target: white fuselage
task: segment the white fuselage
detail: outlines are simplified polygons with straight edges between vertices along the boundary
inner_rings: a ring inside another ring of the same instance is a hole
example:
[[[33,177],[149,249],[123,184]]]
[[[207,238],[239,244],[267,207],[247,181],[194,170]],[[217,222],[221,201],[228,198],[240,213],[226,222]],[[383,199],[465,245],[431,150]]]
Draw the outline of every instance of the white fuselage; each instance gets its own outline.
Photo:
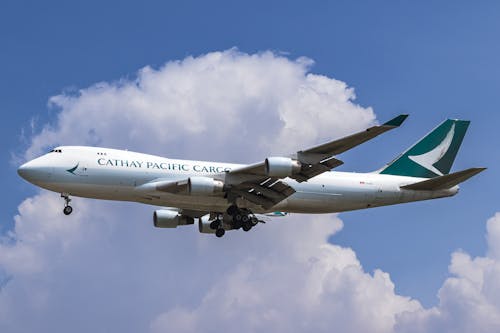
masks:
[[[19,168],[19,174],[28,181],[48,190],[75,196],[99,199],[129,201],[161,206],[175,207],[183,209],[213,212],[224,212],[231,203],[222,194],[201,196],[173,194],[159,192],[152,193],[141,190],[141,185],[156,180],[177,181],[184,180],[192,176],[203,176],[224,179],[225,172],[243,166],[234,164],[171,159],[139,153],[105,148],[68,146],[57,148],[52,152],[30,161]],[[371,173],[327,172],[301,183],[286,177],[285,182],[297,192],[266,211],[261,208],[243,199],[238,199],[237,206],[250,209],[256,213],[275,211],[302,213],[330,213],[451,196],[458,192],[458,185],[450,189],[435,191],[417,191],[400,189],[399,187],[426,179]]]

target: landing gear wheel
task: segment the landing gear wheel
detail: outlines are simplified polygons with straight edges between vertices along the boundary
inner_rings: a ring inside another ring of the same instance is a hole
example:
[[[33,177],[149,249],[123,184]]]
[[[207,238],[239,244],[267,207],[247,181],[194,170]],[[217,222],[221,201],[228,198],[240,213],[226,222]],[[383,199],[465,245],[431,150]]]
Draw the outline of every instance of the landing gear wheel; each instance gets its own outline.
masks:
[[[235,216],[234,214],[232,221],[232,225],[234,229],[238,229],[242,227],[242,216],[240,214],[236,214]]]
[[[242,227],[243,215],[239,213],[238,213],[234,215],[232,221],[233,219],[233,227],[234,229],[238,229]]]
[[[243,224],[242,229],[246,232],[250,231],[252,228],[252,224],[248,221],[244,223]]]
[[[220,228],[216,230],[215,235],[219,238],[224,236],[225,232],[226,231],[222,228]]]
[[[250,224],[253,226],[257,225],[259,222],[259,221],[256,217],[252,217],[250,220]]]
[[[69,215],[71,214],[73,210],[71,206],[69,205],[71,201],[69,194],[65,193],[61,193],[61,197],[65,200],[65,206],[63,210],[63,212],[65,215]]]
[[[73,210],[71,206],[67,205],[69,206],[64,207],[63,212],[65,215],[69,215],[71,214]]]
[[[214,230],[216,230],[220,227],[221,223],[221,221],[217,219],[217,220],[212,221],[210,224],[210,228]]]

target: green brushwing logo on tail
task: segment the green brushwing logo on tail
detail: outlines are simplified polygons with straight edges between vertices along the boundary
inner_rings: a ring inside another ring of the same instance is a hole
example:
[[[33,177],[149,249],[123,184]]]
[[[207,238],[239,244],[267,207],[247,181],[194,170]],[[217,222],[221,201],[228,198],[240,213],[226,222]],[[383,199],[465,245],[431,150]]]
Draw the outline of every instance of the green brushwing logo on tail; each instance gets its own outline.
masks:
[[[448,119],[441,124],[409,149],[384,168],[380,173],[385,174],[408,176],[427,178],[431,178],[448,174],[470,123],[470,121]]]
[[[417,155],[408,155],[409,159],[437,175],[441,176],[444,174],[433,165],[438,162],[442,159],[449,149],[451,145],[453,138],[455,130],[455,124],[452,124],[452,126],[445,138],[440,144],[430,151],[423,154]]]

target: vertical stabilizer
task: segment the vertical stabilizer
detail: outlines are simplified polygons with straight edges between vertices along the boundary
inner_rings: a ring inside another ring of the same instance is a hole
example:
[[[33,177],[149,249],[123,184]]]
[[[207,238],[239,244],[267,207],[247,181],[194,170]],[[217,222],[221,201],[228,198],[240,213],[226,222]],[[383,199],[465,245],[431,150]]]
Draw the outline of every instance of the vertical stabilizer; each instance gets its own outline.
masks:
[[[454,161],[470,122],[463,120],[454,120],[448,119],[442,123],[423,138],[390,163],[379,172],[382,174],[399,175],[416,177],[431,178],[448,174]]]

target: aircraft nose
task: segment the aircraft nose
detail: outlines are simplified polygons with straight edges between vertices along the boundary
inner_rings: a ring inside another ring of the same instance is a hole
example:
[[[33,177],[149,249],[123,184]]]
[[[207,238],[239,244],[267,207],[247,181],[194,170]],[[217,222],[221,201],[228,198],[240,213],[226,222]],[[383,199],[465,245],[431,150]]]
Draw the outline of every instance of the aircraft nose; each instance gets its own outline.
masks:
[[[37,158],[26,163],[20,166],[17,171],[20,177],[31,183],[38,185],[39,183],[43,183],[50,180],[52,174],[53,168],[47,163],[46,159],[42,156],[42,157]]]
[[[21,176],[25,180],[29,172],[28,169],[29,171],[28,163],[25,163],[19,167],[17,171],[20,177]]]
[[[19,175],[19,176],[28,181],[30,181],[32,177],[31,178],[32,170],[32,166],[30,166],[30,162],[27,162],[20,166],[17,171]]]

